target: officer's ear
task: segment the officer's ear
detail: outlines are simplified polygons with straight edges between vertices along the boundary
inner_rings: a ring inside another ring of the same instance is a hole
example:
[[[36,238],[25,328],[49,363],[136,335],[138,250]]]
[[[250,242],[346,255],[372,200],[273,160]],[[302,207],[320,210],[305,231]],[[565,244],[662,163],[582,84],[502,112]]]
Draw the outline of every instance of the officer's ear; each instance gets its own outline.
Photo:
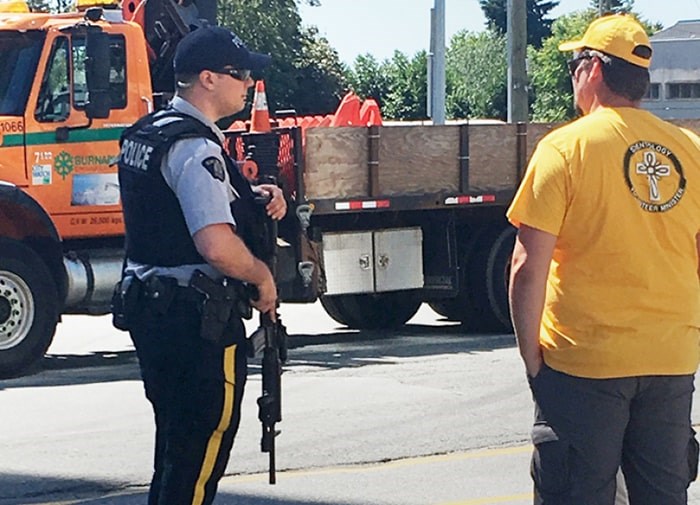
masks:
[[[208,70],[203,70],[199,73],[198,80],[200,85],[206,89],[210,90],[214,89],[217,77],[215,72]]]

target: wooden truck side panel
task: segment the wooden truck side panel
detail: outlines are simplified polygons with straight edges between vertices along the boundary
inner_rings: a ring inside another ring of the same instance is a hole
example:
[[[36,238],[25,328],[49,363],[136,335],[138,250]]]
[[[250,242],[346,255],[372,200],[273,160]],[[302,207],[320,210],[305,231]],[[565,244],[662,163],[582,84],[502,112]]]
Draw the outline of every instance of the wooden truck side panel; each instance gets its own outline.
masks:
[[[315,128],[307,130],[306,137],[304,180],[307,198],[311,200],[337,198],[365,198],[373,196],[400,196],[430,193],[457,193],[465,189],[464,176],[468,177],[467,187],[480,190],[512,190],[518,184],[516,124],[495,125],[399,126],[376,127],[378,146],[376,160],[369,157],[373,128]],[[371,188],[369,175],[372,162],[376,161],[377,188]],[[468,141],[468,151],[463,143]],[[461,173],[466,167],[467,173]]]
[[[419,196],[432,193],[436,195],[491,192],[505,194],[516,190],[527,161],[539,140],[559,124],[534,123],[527,125],[526,141],[520,146],[518,139],[521,134],[515,124],[423,126],[392,126],[368,128],[347,127],[343,128],[310,128],[306,133],[304,180],[306,197],[310,200],[362,199],[388,197]],[[674,121],[696,132],[700,132],[700,120]],[[373,135],[377,148],[373,152]]]

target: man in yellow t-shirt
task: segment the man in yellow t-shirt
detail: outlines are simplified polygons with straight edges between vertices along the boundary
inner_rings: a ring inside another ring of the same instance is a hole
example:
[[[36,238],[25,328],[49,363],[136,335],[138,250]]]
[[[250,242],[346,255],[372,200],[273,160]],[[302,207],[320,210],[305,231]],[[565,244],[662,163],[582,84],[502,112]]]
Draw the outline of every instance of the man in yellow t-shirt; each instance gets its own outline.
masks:
[[[506,215],[519,229],[512,260],[510,296],[513,323],[535,402],[534,451],[532,470],[536,505],[613,505],[616,470],[622,465],[631,505],[686,505],[688,484],[695,478],[698,456],[690,419],[694,376],[700,356],[700,139],[693,133],[669,124],[638,107],[648,87],[651,46],[644,29],[629,15],[611,15],[594,20],[580,40],[562,43],[559,50],[575,52],[569,63],[576,105],[585,116],[548,134],[537,146],[521,186]]]

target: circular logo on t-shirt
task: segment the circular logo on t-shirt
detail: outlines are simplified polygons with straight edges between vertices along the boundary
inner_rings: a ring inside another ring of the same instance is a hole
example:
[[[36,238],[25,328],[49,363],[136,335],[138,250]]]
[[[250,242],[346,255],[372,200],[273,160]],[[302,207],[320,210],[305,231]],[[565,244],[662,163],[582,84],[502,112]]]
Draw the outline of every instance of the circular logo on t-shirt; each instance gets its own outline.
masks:
[[[686,182],[680,162],[670,149],[657,143],[648,141],[639,141],[629,146],[624,159],[625,180],[632,194],[643,210],[650,212],[666,212],[678,204],[685,192]]]

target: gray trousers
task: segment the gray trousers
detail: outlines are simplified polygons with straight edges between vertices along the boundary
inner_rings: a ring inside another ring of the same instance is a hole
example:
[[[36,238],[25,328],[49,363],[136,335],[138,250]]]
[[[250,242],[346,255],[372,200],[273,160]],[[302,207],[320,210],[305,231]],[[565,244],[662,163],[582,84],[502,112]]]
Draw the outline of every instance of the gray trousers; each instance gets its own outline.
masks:
[[[687,505],[687,488],[697,474],[698,450],[690,420],[694,376],[655,376],[612,379],[588,379],[570,376],[545,366],[530,383],[535,403],[535,421],[532,434],[534,449],[531,470],[535,488],[535,505],[613,505],[615,501],[617,471],[621,467],[625,477],[630,505]]]

